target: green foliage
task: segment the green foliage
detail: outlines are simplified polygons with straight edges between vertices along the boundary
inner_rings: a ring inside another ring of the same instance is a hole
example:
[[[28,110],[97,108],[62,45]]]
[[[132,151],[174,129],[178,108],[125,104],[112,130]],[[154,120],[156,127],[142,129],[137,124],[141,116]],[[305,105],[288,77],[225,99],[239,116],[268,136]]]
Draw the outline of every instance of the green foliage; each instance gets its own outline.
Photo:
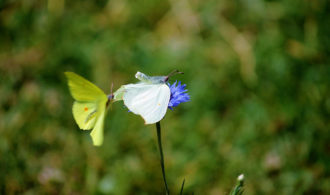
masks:
[[[310,1],[264,1],[260,0],[240,1],[199,0],[191,1],[139,1],[117,0],[76,1],[54,0],[43,1],[31,0],[0,0],[0,189],[0,194],[157,194],[164,192],[154,124],[145,126],[140,117],[127,112],[122,103],[114,103],[106,118],[104,145],[94,148],[88,132],[79,130],[72,117],[72,101],[63,72],[73,71],[87,78],[109,94],[112,81],[116,90],[123,84],[136,81],[134,74],[138,71],[151,75],[164,75],[177,68],[186,74],[173,77],[171,83],[177,79],[186,83],[192,100],[167,113],[162,123],[162,137],[167,179],[171,193],[178,194],[185,177],[184,194],[229,194],[235,176],[243,171],[247,178],[244,187],[244,194],[330,194],[330,157],[329,152],[330,84],[330,45],[329,4],[326,0]]]

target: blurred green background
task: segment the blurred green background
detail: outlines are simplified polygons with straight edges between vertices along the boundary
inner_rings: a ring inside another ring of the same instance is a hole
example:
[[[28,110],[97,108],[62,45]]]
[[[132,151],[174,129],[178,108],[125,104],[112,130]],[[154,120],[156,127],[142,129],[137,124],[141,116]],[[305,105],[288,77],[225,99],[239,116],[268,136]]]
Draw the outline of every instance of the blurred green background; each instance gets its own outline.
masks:
[[[116,90],[123,84],[135,82],[134,74],[138,71],[151,75],[165,75],[177,68],[186,74],[173,77],[171,81],[180,80],[187,84],[192,100],[168,112],[162,123],[163,143],[167,177],[173,195],[179,191],[182,180],[186,179],[185,194],[228,194],[239,174],[244,172],[246,180],[245,194],[330,194],[330,88],[330,23],[329,1],[323,0],[304,1],[294,0],[268,1],[258,0],[167,0],[144,1],[122,0],[50,0],[46,1],[28,0],[0,0],[0,194],[160,194],[164,191],[154,125],[145,126],[141,117],[128,113],[122,102],[114,103],[106,118],[104,144],[100,147],[93,147],[88,131],[81,131],[75,123],[71,111],[72,101],[63,72],[73,71],[87,78],[109,94],[112,81]]]

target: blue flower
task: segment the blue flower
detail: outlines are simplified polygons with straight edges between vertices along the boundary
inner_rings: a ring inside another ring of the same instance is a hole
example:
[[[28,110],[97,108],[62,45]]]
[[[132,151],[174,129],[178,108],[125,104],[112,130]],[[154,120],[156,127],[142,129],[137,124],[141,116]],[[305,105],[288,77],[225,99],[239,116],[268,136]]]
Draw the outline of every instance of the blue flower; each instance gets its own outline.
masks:
[[[171,93],[170,100],[168,106],[169,109],[173,110],[173,107],[176,107],[181,103],[185,102],[190,101],[190,97],[188,93],[185,93],[189,90],[185,89],[186,85],[186,84],[181,85],[181,81],[178,82],[178,85],[176,80],[172,85],[168,83],[168,85],[170,89]],[[177,83],[177,87],[176,85]]]

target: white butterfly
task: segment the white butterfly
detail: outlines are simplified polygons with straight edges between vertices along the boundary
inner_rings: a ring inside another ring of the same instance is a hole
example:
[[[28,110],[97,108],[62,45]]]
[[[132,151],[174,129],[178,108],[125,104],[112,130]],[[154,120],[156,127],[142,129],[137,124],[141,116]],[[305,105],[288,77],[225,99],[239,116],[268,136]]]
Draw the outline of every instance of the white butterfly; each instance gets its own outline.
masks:
[[[122,98],[126,107],[135,114],[141,115],[144,120],[145,120],[145,124],[152,124],[158,122],[165,116],[168,106],[170,99],[171,93],[169,88],[166,83],[168,79],[171,74],[168,76],[155,76],[151,77],[139,72],[134,76],[142,82],[135,84],[130,84],[122,86],[118,91],[114,93],[115,99]],[[177,71],[173,73],[181,73]]]

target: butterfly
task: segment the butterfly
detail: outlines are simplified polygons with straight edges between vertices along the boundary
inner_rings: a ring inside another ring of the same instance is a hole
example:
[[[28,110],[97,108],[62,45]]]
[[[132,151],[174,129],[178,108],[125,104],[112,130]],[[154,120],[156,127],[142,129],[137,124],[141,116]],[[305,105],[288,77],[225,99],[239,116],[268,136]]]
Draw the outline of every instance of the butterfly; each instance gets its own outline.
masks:
[[[71,94],[75,101],[74,101],[72,109],[73,116],[76,122],[80,129],[84,130],[88,130],[92,129],[90,134],[94,145],[99,146],[103,143],[103,136],[104,120],[109,102],[113,99],[113,95],[107,96],[102,90],[92,83],[84,78],[72,72],[64,72],[68,80],[68,84]]]
[[[139,72],[136,73],[135,76],[141,82],[134,84],[123,85],[114,95],[119,97],[123,100],[125,105],[129,110],[135,114],[140,115],[145,120],[145,124],[152,124],[158,122],[165,116],[168,106],[170,99],[171,93],[170,89],[166,83],[168,81],[169,77],[180,72],[176,70],[167,76],[149,76],[143,73]]]

